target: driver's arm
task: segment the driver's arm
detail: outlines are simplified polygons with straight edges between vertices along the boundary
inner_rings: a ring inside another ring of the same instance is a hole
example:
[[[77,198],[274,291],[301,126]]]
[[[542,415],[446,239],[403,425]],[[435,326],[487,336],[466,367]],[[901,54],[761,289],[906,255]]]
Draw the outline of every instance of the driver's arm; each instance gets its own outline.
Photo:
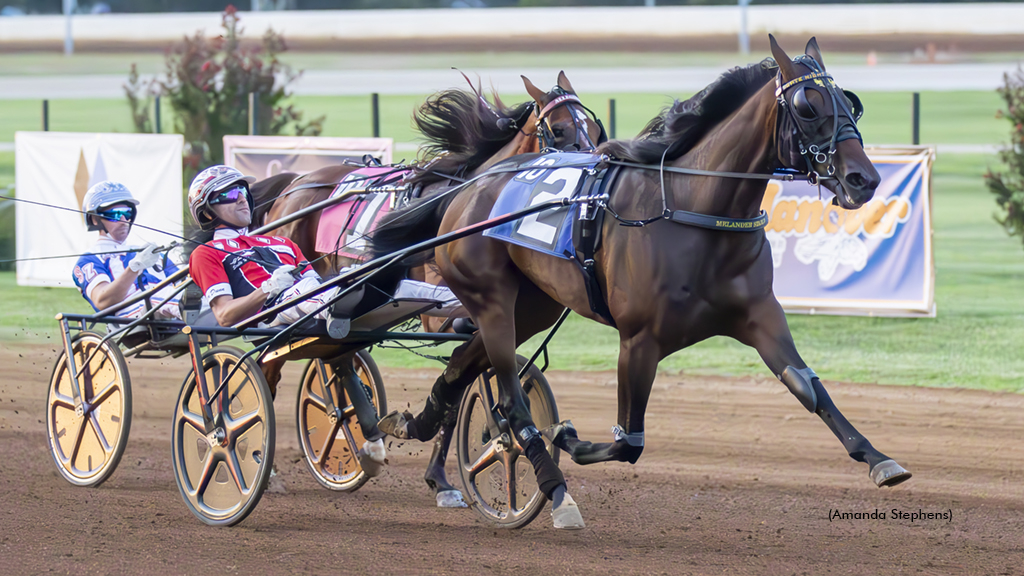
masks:
[[[228,327],[254,315],[259,312],[267,300],[268,295],[259,288],[244,297],[236,298],[229,295],[223,295],[213,298],[210,304],[213,313],[219,325],[224,327]]]
[[[126,267],[123,273],[112,282],[103,282],[95,286],[91,292],[91,297],[95,305],[101,310],[117,304],[124,301],[132,286],[141,272],[135,272]]]

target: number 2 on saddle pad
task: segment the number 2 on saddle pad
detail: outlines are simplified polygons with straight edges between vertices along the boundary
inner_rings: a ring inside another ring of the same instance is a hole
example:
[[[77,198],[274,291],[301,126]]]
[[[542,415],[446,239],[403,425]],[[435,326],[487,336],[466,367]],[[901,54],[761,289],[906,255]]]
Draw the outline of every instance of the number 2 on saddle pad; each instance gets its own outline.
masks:
[[[538,158],[526,168],[537,167],[522,172],[506,184],[490,213],[491,218],[555,199],[572,197],[576,194],[584,175],[583,169],[576,167],[557,167],[559,155],[547,155]],[[571,243],[572,216],[577,212],[574,206],[545,211],[528,216],[520,220],[485,231],[484,235],[562,258],[572,258],[574,253]]]

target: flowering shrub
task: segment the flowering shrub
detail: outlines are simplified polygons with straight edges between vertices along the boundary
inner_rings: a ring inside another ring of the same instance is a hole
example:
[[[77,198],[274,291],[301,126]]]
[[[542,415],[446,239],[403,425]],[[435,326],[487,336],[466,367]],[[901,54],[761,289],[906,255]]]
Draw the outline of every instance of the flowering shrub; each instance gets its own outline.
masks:
[[[1017,72],[1004,74],[1004,86],[996,90],[1005,101],[1006,109],[997,111],[996,116],[1007,120],[1011,125],[1009,146],[1000,151],[999,156],[1006,169],[1003,173],[989,170],[983,175],[986,186],[996,197],[996,202],[1000,209],[995,218],[1011,236],[1019,236],[1024,242],[1024,70],[1018,68]]]
[[[237,10],[229,5],[222,15],[223,36],[209,39],[200,31],[169,49],[166,56],[165,75],[149,83],[141,82],[134,66],[125,87],[136,130],[142,132],[153,132],[149,111],[153,95],[159,95],[170,104],[174,114],[174,131],[183,134],[185,142],[186,183],[199,170],[208,165],[223,162],[223,135],[248,134],[248,94],[258,94],[258,133],[262,135],[279,135],[292,125],[295,135],[317,136],[321,133],[324,116],[303,123],[303,114],[292,105],[285,106],[286,87],[300,75],[278,59],[278,55],[286,50],[284,39],[272,30],[266,32],[257,46],[243,46]]]

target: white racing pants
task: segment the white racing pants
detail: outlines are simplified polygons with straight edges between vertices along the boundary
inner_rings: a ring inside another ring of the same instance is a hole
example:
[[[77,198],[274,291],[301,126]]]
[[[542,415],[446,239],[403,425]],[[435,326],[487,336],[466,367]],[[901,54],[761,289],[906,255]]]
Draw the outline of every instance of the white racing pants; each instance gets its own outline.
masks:
[[[423,299],[436,301],[441,304],[441,308],[433,308],[424,314],[429,316],[442,317],[469,317],[461,303],[449,288],[413,280],[402,280],[394,294],[395,299]],[[304,298],[296,305],[279,313],[270,325],[281,325],[292,324],[305,315],[315,310],[334,297],[339,290],[337,286],[310,298]],[[318,287],[321,281],[314,277],[306,277],[301,279],[284,292],[278,303],[288,302],[296,299]],[[317,313],[317,319],[325,320],[329,318],[329,308]]]

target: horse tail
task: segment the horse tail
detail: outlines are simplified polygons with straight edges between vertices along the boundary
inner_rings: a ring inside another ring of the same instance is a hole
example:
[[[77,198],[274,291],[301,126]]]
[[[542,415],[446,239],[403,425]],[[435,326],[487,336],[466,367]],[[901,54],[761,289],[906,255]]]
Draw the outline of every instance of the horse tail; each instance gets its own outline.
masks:
[[[388,214],[375,229],[370,240],[371,247],[370,254],[374,258],[390,254],[437,236],[444,215],[456,195],[454,190],[449,189],[421,199],[403,208]],[[434,251],[427,251],[406,262],[411,266],[424,263],[432,258]]]
[[[250,228],[256,228],[265,224],[264,220],[274,204],[274,200],[299,176],[294,173],[284,172],[257,182],[251,185],[250,191],[253,196],[254,207],[250,223]]]

